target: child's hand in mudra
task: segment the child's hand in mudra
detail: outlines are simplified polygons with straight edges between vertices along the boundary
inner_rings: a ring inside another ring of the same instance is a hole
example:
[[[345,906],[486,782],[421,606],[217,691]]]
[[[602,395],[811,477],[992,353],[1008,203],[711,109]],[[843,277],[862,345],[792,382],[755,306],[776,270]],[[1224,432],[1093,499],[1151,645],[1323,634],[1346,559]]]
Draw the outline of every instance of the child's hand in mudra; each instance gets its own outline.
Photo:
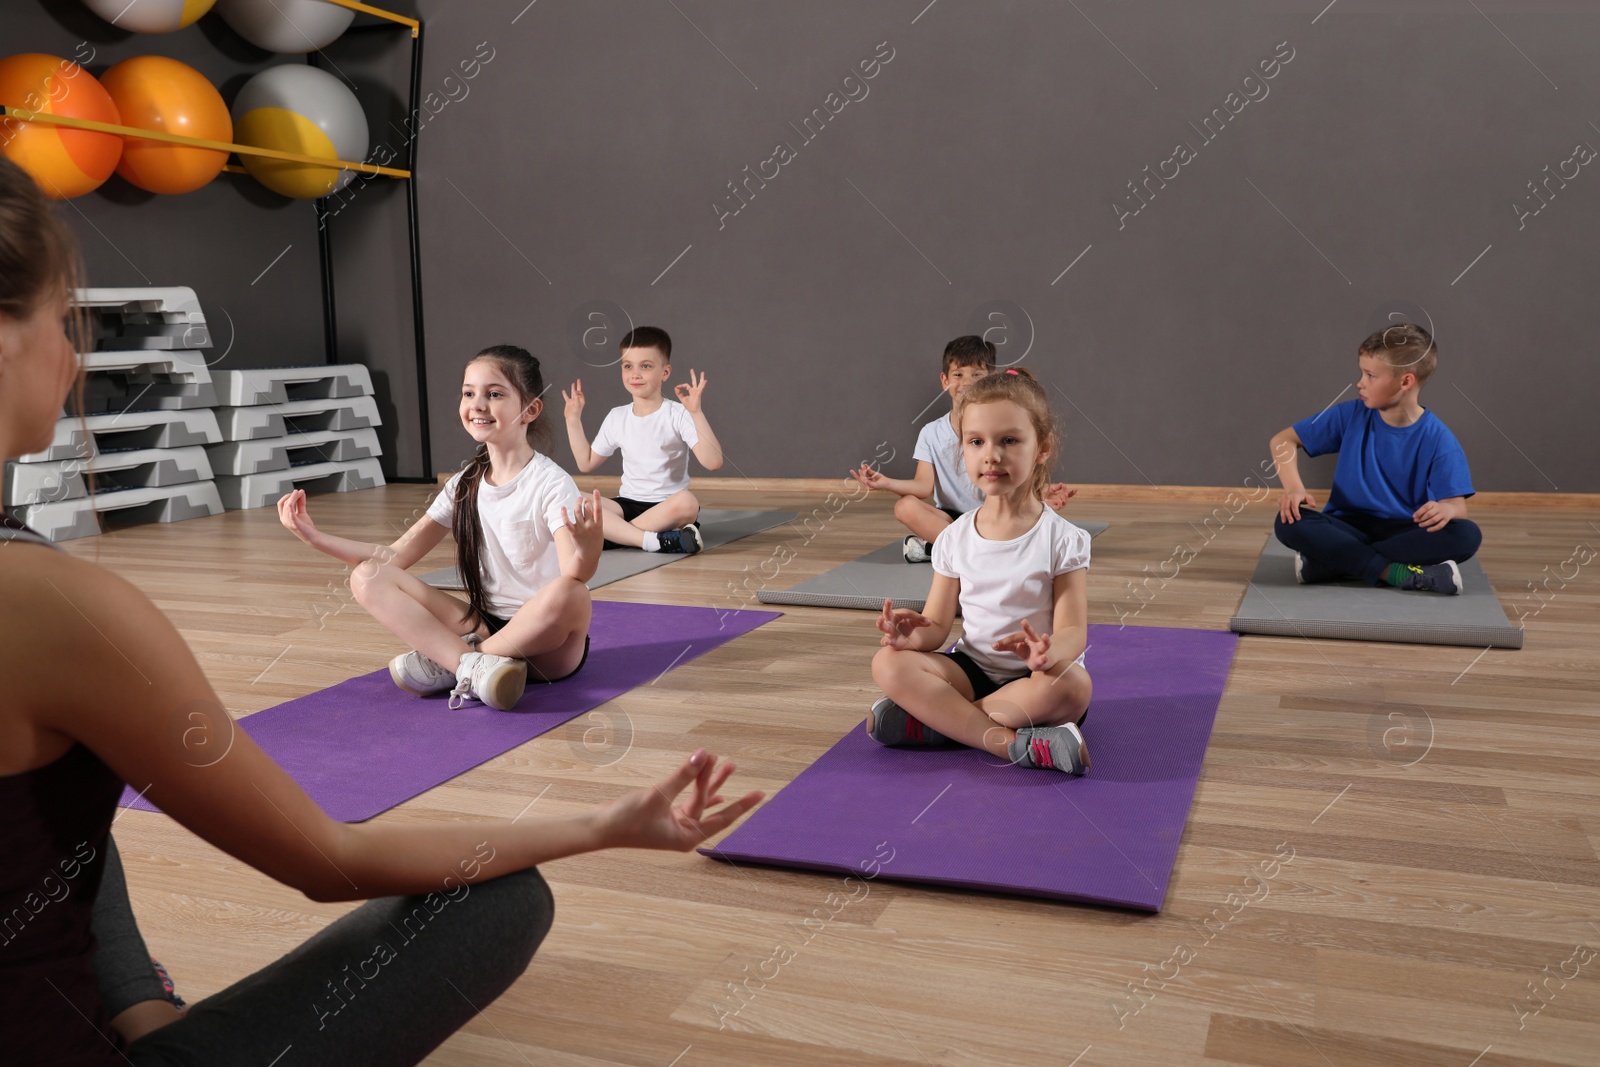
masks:
[[[1022,658],[1031,672],[1043,672],[1049,667],[1050,634],[1038,634],[1028,621],[1024,620],[1021,624],[1021,631],[1006,635],[991,645],[996,652],[1013,653]]]
[[[881,641],[881,645],[905,651],[911,647],[911,636],[917,629],[933,625],[932,620],[917,612],[909,609],[893,609],[891,598],[886,598],[882,614],[877,618],[877,627],[884,635]]]
[[[677,398],[690,414],[699,414],[702,409],[702,396],[706,386],[706,375],[702,372],[696,379],[696,372],[691,368],[689,372],[690,382],[676,385],[674,391]]]
[[[592,494],[578,496],[576,503],[576,515],[570,515],[564,505],[561,510],[563,523],[581,554],[587,558],[598,559],[603,546],[602,523],[602,513],[599,490],[595,490]]]
[[[1046,487],[1043,497],[1044,505],[1052,510],[1059,510],[1073,497],[1080,491],[1069,487],[1063,483],[1055,483]]]
[[[870,490],[874,490],[886,488],[887,477],[881,471],[875,470],[864,461],[860,468],[850,470],[850,476]]]
[[[295,489],[281,497],[277,505],[280,522],[300,539],[308,544],[315,545],[319,533],[308,513],[305,490]]]
[[[581,379],[574,382],[570,392],[562,389],[562,395],[564,402],[564,416],[566,420],[581,419],[582,412],[585,406],[585,399],[582,389]]]

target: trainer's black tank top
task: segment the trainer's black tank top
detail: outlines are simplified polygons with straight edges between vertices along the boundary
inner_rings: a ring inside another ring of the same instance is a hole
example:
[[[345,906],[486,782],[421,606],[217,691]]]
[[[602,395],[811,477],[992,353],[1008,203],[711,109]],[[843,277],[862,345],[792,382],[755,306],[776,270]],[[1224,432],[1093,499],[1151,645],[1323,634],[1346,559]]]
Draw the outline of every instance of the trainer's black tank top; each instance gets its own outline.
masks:
[[[125,1064],[120,1039],[109,1025],[93,971],[95,944],[90,928],[92,908],[101,878],[108,832],[123,783],[92,751],[79,744],[50,764],[0,780],[0,932],[0,1034],[5,1035],[0,1059],[9,1064],[94,1065]],[[50,544],[47,540],[9,516],[0,516],[0,542]],[[14,551],[14,546],[0,543],[0,551]]]

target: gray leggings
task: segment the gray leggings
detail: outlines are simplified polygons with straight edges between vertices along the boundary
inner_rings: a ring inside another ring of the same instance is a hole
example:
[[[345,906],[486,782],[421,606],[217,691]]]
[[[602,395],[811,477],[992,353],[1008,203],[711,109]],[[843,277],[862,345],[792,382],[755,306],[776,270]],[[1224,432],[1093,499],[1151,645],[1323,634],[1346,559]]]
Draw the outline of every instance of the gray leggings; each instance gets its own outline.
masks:
[[[537,869],[530,869],[428,896],[374,898],[347,914],[274,963],[190,1007],[185,1017],[132,1043],[127,1056],[136,1067],[227,1067],[232,1064],[333,1065],[361,1064],[382,1067],[416,1064],[494,1000],[522,974],[553,923],[553,898]],[[95,964],[103,999],[111,1016],[140,1001],[166,998],[132,916],[119,857],[108,836],[106,867],[94,910],[93,930],[99,943]]]

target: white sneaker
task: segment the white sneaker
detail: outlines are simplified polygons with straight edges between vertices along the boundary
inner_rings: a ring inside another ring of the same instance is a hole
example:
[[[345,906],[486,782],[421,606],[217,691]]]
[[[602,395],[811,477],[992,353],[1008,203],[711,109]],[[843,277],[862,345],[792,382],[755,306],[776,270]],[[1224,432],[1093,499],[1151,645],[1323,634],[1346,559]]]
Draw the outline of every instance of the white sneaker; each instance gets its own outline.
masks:
[[[392,680],[401,689],[419,696],[428,696],[453,688],[456,683],[455,674],[418,651],[413,650],[393,658],[389,665]],[[462,637],[475,650],[480,639],[475,632]]]
[[[913,534],[909,534],[903,540],[903,557],[907,563],[916,563],[929,562],[931,558],[932,545]]]
[[[398,688],[419,696],[432,695],[452,688],[455,684],[455,675],[450,671],[415,649],[392,658],[389,665],[391,677]]]
[[[526,686],[527,664],[525,660],[477,652],[469,652],[462,655],[450,701],[450,708],[455,709],[461,707],[467,699],[477,699],[489,707],[504,711],[513,707],[522,696]]]
[[[1304,558],[1300,553],[1294,553],[1294,573],[1298,584],[1308,584],[1303,574]]]

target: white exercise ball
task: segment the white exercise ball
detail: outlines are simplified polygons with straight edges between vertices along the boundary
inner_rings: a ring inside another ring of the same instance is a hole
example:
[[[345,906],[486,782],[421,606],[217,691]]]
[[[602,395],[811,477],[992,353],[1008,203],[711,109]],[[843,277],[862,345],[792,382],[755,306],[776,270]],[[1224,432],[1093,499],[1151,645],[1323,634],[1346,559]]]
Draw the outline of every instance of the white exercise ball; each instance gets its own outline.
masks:
[[[354,10],[321,0],[218,0],[216,10],[236,33],[259,48],[276,53],[303,54],[322,48],[336,40],[350,25],[355,15]]]
[[[369,148],[369,126],[355,94],[336,76],[302,63],[289,62],[259,72],[243,85],[233,104],[234,135],[238,143],[331,160],[363,161]],[[244,154],[241,159],[246,170],[264,185],[288,197],[317,198],[336,192],[352,180],[356,172],[329,166],[300,163]]]

